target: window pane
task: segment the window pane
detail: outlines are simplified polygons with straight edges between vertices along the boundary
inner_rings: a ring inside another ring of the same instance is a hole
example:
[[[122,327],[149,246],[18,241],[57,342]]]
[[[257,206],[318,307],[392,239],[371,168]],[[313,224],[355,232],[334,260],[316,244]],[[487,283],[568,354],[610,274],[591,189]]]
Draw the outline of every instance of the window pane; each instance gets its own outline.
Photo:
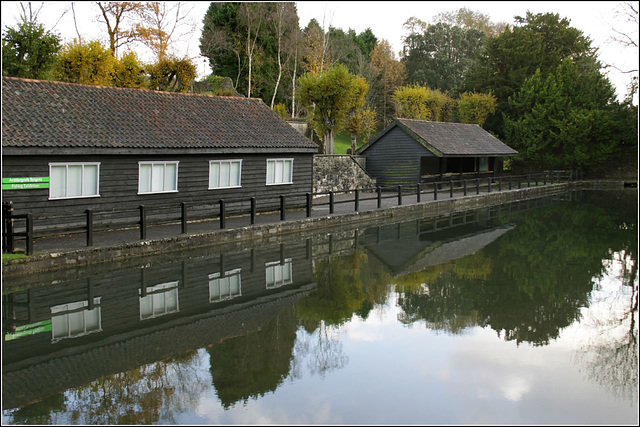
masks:
[[[71,335],[76,335],[84,332],[84,311],[69,313],[69,326]]]
[[[66,166],[51,166],[50,187],[50,198],[62,197],[66,196]]]
[[[283,279],[285,283],[291,281],[292,274],[291,273],[291,268],[292,266],[290,262],[283,266]]]
[[[233,295],[238,295],[240,292],[240,285],[239,278],[240,280],[240,275],[235,275],[230,277],[230,294]]]
[[[268,161],[267,164],[267,184],[273,184],[275,179],[275,162],[273,161]]]
[[[52,316],[52,328],[53,338],[67,337],[69,334],[67,318],[67,315],[62,315],[58,316]]]
[[[274,280],[275,283],[281,283],[282,281],[282,271],[283,269],[281,265],[279,265],[274,267],[274,271],[275,275]]]
[[[220,166],[219,162],[210,163],[210,165],[209,188],[215,188],[219,187],[219,180]]]
[[[230,163],[228,162],[221,162],[220,166],[221,170],[220,179],[220,187],[228,187],[229,185]]]
[[[230,186],[239,186],[240,184],[240,162],[232,162],[231,164],[230,177]]]
[[[155,192],[163,190],[164,180],[164,164],[153,164],[152,167],[151,191]]]
[[[98,169],[97,165],[84,165],[83,192],[83,196],[98,195]]]
[[[67,197],[82,196],[82,165],[69,165],[67,171]]]
[[[275,164],[275,183],[282,183],[283,181],[283,162],[281,161],[276,161]]]
[[[266,268],[266,282],[269,286],[270,285],[274,283],[274,267],[271,266]]]
[[[153,305],[153,314],[161,314],[165,313],[166,309],[165,308],[165,294],[164,292],[160,292],[152,295]]]
[[[152,295],[148,295],[140,298],[140,308],[141,318],[146,318],[152,316],[153,312],[152,311]]]
[[[176,178],[177,168],[177,164],[166,164],[165,172],[164,191],[175,191],[177,188],[177,182]]]
[[[99,329],[100,307],[97,307],[92,310],[87,310],[85,313],[85,326],[87,332]]]
[[[216,300],[220,298],[219,282],[218,278],[209,282],[210,298],[211,301]]]
[[[287,182],[286,183],[292,182],[292,161],[288,160],[284,162],[283,182]]]
[[[147,164],[141,164],[140,167],[140,174],[139,178],[140,182],[139,188],[139,192],[142,193],[151,192],[151,173],[152,169],[151,165]]]
[[[177,288],[167,292],[165,292],[165,302],[166,312],[170,312],[177,311],[178,307],[178,292]]]
[[[222,279],[221,278],[220,287],[220,294],[224,297],[229,296],[230,292],[229,291],[229,278],[227,277]]]
[[[479,158],[479,171],[488,171],[488,158],[486,157],[483,157]]]

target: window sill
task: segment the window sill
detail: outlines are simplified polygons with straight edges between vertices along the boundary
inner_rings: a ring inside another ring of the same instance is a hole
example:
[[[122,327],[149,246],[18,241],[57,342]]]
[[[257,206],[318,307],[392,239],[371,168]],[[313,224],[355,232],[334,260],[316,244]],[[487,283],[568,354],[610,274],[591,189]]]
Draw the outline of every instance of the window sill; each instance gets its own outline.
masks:
[[[145,193],[138,192],[137,195],[148,195],[163,194],[172,193],[176,193],[180,192],[177,190],[169,190],[171,191],[166,191],[148,192],[143,192]]]
[[[221,187],[216,187],[208,188],[208,190],[222,190],[233,189],[242,188],[242,186],[240,184],[239,186],[235,186]]]
[[[52,201],[61,200],[80,199],[93,198],[98,198],[100,197],[99,193],[98,195],[79,196],[61,197],[57,197],[53,198],[49,197],[48,200]]]
[[[267,183],[266,186],[270,186],[287,185],[291,185],[294,183],[292,182],[288,182],[284,183]]]

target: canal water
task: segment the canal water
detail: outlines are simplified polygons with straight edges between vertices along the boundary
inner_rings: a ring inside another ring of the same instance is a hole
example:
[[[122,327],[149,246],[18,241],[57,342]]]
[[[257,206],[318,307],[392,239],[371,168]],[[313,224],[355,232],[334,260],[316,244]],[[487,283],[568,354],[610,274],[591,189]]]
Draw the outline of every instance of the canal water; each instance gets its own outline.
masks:
[[[3,424],[256,424],[543,424],[636,424],[638,420],[638,288],[637,191],[583,191],[440,217],[318,233],[308,238],[230,250],[214,247],[77,270],[35,275],[3,283],[3,363],[2,388]]]

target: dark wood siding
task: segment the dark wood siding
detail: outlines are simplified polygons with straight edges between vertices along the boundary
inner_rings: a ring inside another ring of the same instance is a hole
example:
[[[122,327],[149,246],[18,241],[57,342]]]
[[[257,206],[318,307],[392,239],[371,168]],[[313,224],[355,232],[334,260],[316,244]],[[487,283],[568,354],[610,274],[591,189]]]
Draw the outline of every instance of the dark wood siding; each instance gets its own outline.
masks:
[[[422,156],[436,156],[398,127],[395,127],[384,135],[363,153],[366,157],[367,172],[377,180],[378,185],[383,187],[404,184],[418,183],[420,178],[420,160]]]
[[[173,216],[179,216],[181,201],[190,205],[190,219],[209,213],[217,208],[220,198],[230,202],[243,199],[242,209],[248,209],[250,197],[256,197],[258,210],[276,209],[279,205],[278,195],[304,194],[312,191],[313,154],[254,154],[215,156],[204,155],[104,156],[4,156],[2,177],[49,177],[49,162],[100,162],[99,193],[101,197],[49,200],[49,189],[3,190],[3,201],[13,201],[15,213],[34,213],[36,228],[43,227],[43,222],[37,217],[50,216],[64,216],[56,222],[76,223],[82,220],[86,208],[92,209],[104,219],[109,215],[104,212],[128,209],[127,217],[134,218],[136,214],[135,209],[140,205],[149,206],[170,205],[175,206],[165,211]],[[138,161],[179,161],[178,172],[178,192],[138,195]],[[241,188],[208,190],[209,175],[209,160],[242,159]],[[293,184],[266,186],[267,158],[293,158]],[[288,207],[303,206],[304,196],[286,201]],[[240,208],[240,204],[226,208],[229,213]],[[124,215],[113,215],[116,219]]]

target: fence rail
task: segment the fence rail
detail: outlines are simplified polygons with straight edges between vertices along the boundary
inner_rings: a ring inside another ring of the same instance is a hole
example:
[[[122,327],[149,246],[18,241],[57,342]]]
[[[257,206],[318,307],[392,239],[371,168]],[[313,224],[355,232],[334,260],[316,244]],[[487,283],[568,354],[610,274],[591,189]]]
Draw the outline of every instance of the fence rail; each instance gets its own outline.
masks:
[[[220,229],[226,229],[226,220],[231,216],[248,216],[250,225],[255,224],[257,213],[278,213],[281,221],[286,220],[287,210],[304,209],[306,218],[311,217],[313,208],[327,206],[330,214],[335,213],[336,205],[353,204],[353,212],[359,212],[363,202],[376,201],[376,208],[381,209],[384,200],[395,199],[398,206],[404,203],[403,197],[414,195],[416,203],[422,203],[422,195],[433,195],[433,200],[443,197],[453,198],[455,194],[466,195],[496,192],[584,179],[583,173],[575,174],[571,171],[546,171],[533,174],[462,179],[404,185],[312,193],[293,194],[259,198],[253,197],[219,199],[216,203],[193,205],[186,202],[148,206],[140,205],[136,208],[108,209],[87,209],[83,212],[64,215],[46,215],[38,216],[39,227],[34,227],[34,217],[31,213],[15,215],[10,201],[3,204],[3,252],[15,251],[15,237],[24,237],[27,255],[32,255],[35,239],[64,234],[86,233],[86,246],[93,246],[95,232],[100,231],[138,228],[140,240],[146,240],[148,227],[171,224],[180,224],[180,233],[188,234],[189,224],[203,220],[218,221]],[[16,231],[16,219],[25,219],[24,231]],[[54,220],[74,218],[75,223],[61,224]],[[335,200],[338,195],[347,195],[341,199]]]

